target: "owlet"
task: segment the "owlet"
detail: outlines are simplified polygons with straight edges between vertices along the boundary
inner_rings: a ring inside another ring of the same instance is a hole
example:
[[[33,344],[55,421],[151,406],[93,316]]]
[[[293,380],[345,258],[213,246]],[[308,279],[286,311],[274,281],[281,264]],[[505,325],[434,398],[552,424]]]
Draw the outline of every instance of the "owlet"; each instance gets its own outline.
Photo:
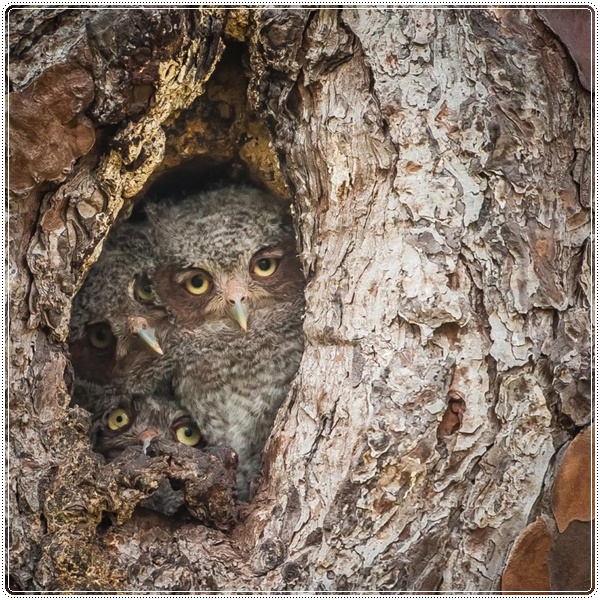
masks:
[[[291,216],[286,207],[274,197],[251,187],[229,186],[176,200],[156,201],[147,207],[157,248],[157,267],[153,281],[156,295],[172,316],[173,324],[166,337],[173,365],[173,388],[178,399],[195,420],[209,444],[225,443],[235,449],[239,457],[238,490],[240,498],[248,499],[250,482],[259,472],[263,447],[271,430],[277,410],[284,399],[301,360],[303,349],[304,278],[296,249]]]
[[[111,460],[117,457],[126,447],[140,444],[144,450],[152,440],[176,441],[187,446],[199,447],[204,446],[204,440],[198,427],[189,415],[173,398],[147,394],[121,395],[104,395],[100,398],[96,398],[91,430],[92,444],[95,451],[102,454]]]
[[[130,446],[141,446],[144,455],[151,441],[160,454],[171,454],[174,443],[196,448],[203,448],[205,444],[200,431],[191,418],[172,397],[163,397],[151,394],[140,394],[128,395],[110,394],[106,388],[91,389],[88,385],[87,391],[95,395],[91,432],[91,438],[93,449],[110,460],[114,459]],[[165,479],[151,496],[142,502],[141,506],[169,515],[175,514],[185,503],[184,493],[179,489],[173,489],[169,480]]]
[[[75,374],[75,388],[74,401],[93,411],[87,389],[93,384],[116,388],[123,393],[153,391],[168,380],[168,364],[164,357],[161,346],[169,325],[166,310],[156,304],[149,277],[155,265],[153,254],[154,246],[143,223],[125,222],[110,233],[100,257],[92,267],[81,289],[74,300],[70,328],[69,346]]]

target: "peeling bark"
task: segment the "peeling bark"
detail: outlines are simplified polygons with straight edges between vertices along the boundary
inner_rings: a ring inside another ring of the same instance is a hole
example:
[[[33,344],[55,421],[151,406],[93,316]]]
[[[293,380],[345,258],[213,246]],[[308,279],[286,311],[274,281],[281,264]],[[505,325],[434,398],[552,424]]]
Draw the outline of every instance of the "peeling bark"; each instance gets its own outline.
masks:
[[[511,548],[523,547],[521,532],[550,516],[562,475],[556,475],[557,452],[591,421],[590,94],[580,86],[566,51],[533,10],[395,10],[43,9],[12,9],[9,20],[11,69],[10,360],[10,586],[16,590],[499,590]],[[229,489],[217,498],[197,484],[199,471],[226,482],[233,467],[223,452],[201,458],[125,455],[110,465],[90,451],[85,411],[68,407],[72,374],[65,346],[71,303],[113,222],[126,216],[151,185],[178,186],[180,178],[210,178],[217,171],[234,178],[236,172],[293,199],[302,260],[308,277],[305,356],[288,399],[281,410],[265,454],[263,485],[250,506],[233,506]],[[151,512],[140,506],[166,477],[186,481],[186,503],[194,518],[180,520]],[[590,524],[568,518],[548,560],[568,555],[569,543],[590,533]],[[562,584],[551,571],[541,573],[552,591]],[[586,585],[585,572],[568,585]]]
[[[539,500],[537,512],[540,516],[520,533],[512,548],[502,576],[502,592],[553,591],[579,591],[592,589],[593,553],[592,545],[593,517],[592,503],[593,499],[592,468],[593,460],[592,429],[588,428],[560,450],[557,456],[558,465],[548,473],[544,491]]]

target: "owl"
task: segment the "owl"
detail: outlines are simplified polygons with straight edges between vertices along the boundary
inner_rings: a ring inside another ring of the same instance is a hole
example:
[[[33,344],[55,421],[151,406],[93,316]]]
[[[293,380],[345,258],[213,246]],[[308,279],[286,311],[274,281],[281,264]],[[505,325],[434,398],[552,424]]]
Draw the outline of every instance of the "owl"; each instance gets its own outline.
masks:
[[[88,396],[90,384],[106,385],[131,393],[156,390],[160,385],[168,385],[168,363],[164,358],[161,343],[169,326],[168,314],[156,303],[149,276],[154,268],[153,244],[142,222],[126,222],[112,231],[97,262],[93,265],[84,284],[74,300],[70,325],[69,347],[75,374],[75,386],[74,401],[92,410]]]
[[[88,386],[88,390],[94,397],[94,410],[91,429],[91,440],[93,449],[111,461],[118,457],[129,446],[140,446],[145,455],[151,442],[154,447],[153,454],[171,455],[173,451],[173,444],[199,449],[205,446],[200,430],[189,416],[172,397],[163,397],[151,394],[120,395],[116,392],[110,393],[106,387]],[[182,489],[174,489],[167,477],[160,484],[156,491],[142,502],[140,506],[171,516],[182,511],[187,504]]]
[[[238,492],[242,499],[249,498],[249,483],[259,473],[263,447],[272,427],[276,413],[287,393],[300,362],[303,351],[304,276],[297,254],[291,216],[288,209],[275,198],[257,189],[241,186],[227,186],[180,199],[153,203],[147,207],[157,248],[157,268],[152,279],[156,296],[169,313],[173,323],[166,340],[173,365],[173,388],[177,398],[195,420],[209,444],[225,443],[238,453]]]
[[[154,394],[143,394],[121,395],[117,393],[107,394],[104,387],[95,397],[91,431],[92,448],[110,460],[116,458],[126,447],[140,445],[144,453],[151,442],[161,440],[181,443],[187,446],[200,448],[205,446],[204,439],[198,427],[186,411],[171,397],[164,397]]]

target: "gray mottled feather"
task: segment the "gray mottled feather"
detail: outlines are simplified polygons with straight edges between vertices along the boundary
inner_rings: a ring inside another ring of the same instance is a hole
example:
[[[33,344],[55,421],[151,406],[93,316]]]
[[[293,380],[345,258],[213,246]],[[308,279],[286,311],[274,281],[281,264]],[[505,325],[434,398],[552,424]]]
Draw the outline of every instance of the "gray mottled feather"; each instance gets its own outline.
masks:
[[[263,447],[272,427],[276,412],[283,401],[299,365],[303,350],[302,320],[304,309],[304,298],[301,287],[295,293],[271,298],[259,308],[252,308],[250,325],[246,334],[229,318],[205,320],[200,318],[192,325],[175,322],[166,342],[174,365],[174,390],[182,405],[188,409],[210,444],[225,443],[233,447],[239,455],[238,488],[242,497],[247,497],[250,480],[258,474]],[[248,276],[248,263],[256,252],[292,235],[290,212],[281,202],[259,190],[246,187],[228,187],[188,197],[180,202],[157,202],[148,208],[161,263],[177,268],[197,267],[206,270],[217,282],[228,273],[236,272],[241,277]],[[170,310],[170,298],[161,296],[160,301]]]
[[[224,267],[236,263],[241,255],[275,243],[285,234],[293,234],[288,208],[282,201],[255,188],[230,186],[187,197],[178,201],[168,200],[147,205],[146,209],[153,224],[152,232],[156,240],[157,261],[162,262],[176,262],[180,267],[193,266],[202,267],[216,264]]]
[[[86,386],[91,382],[86,370],[77,366],[82,353],[91,350],[85,343],[87,327],[93,323],[108,322],[116,339],[114,368],[106,381],[94,380],[118,388],[127,393],[155,390],[160,385],[166,385],[169,378],[168,363],[164,358],[153,352],[137,337],[127,331],[127,317],[144,317],[155,329],[159,343],[169,325],[165,310],[156,305],[142,305],[132,294],[134,279],[143,273],[150,273],[155,269],[154,242],[148,235],[148,227],[138,223],[126,222],[113,229],[106,241],[101,255],[90,271],[81,289],[74,299],[71,318],[69,342],[75,369],[76,383],[74,400],[88,408],[93,409],[87,402]],[[93,356],[88,362],[93,363]]]

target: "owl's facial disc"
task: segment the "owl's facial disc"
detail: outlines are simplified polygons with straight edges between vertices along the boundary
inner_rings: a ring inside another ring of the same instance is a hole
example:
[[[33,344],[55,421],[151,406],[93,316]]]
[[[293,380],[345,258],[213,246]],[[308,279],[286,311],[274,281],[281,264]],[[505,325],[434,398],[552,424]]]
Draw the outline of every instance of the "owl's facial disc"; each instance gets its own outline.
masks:
[[[129,317],[127,320],[127,328],[130,334],[136,335],[150,347],[155,352],[160,355],[163,355],[164,353],[155,336],[155,328],[151,328],[145,318],[141,317]]]

